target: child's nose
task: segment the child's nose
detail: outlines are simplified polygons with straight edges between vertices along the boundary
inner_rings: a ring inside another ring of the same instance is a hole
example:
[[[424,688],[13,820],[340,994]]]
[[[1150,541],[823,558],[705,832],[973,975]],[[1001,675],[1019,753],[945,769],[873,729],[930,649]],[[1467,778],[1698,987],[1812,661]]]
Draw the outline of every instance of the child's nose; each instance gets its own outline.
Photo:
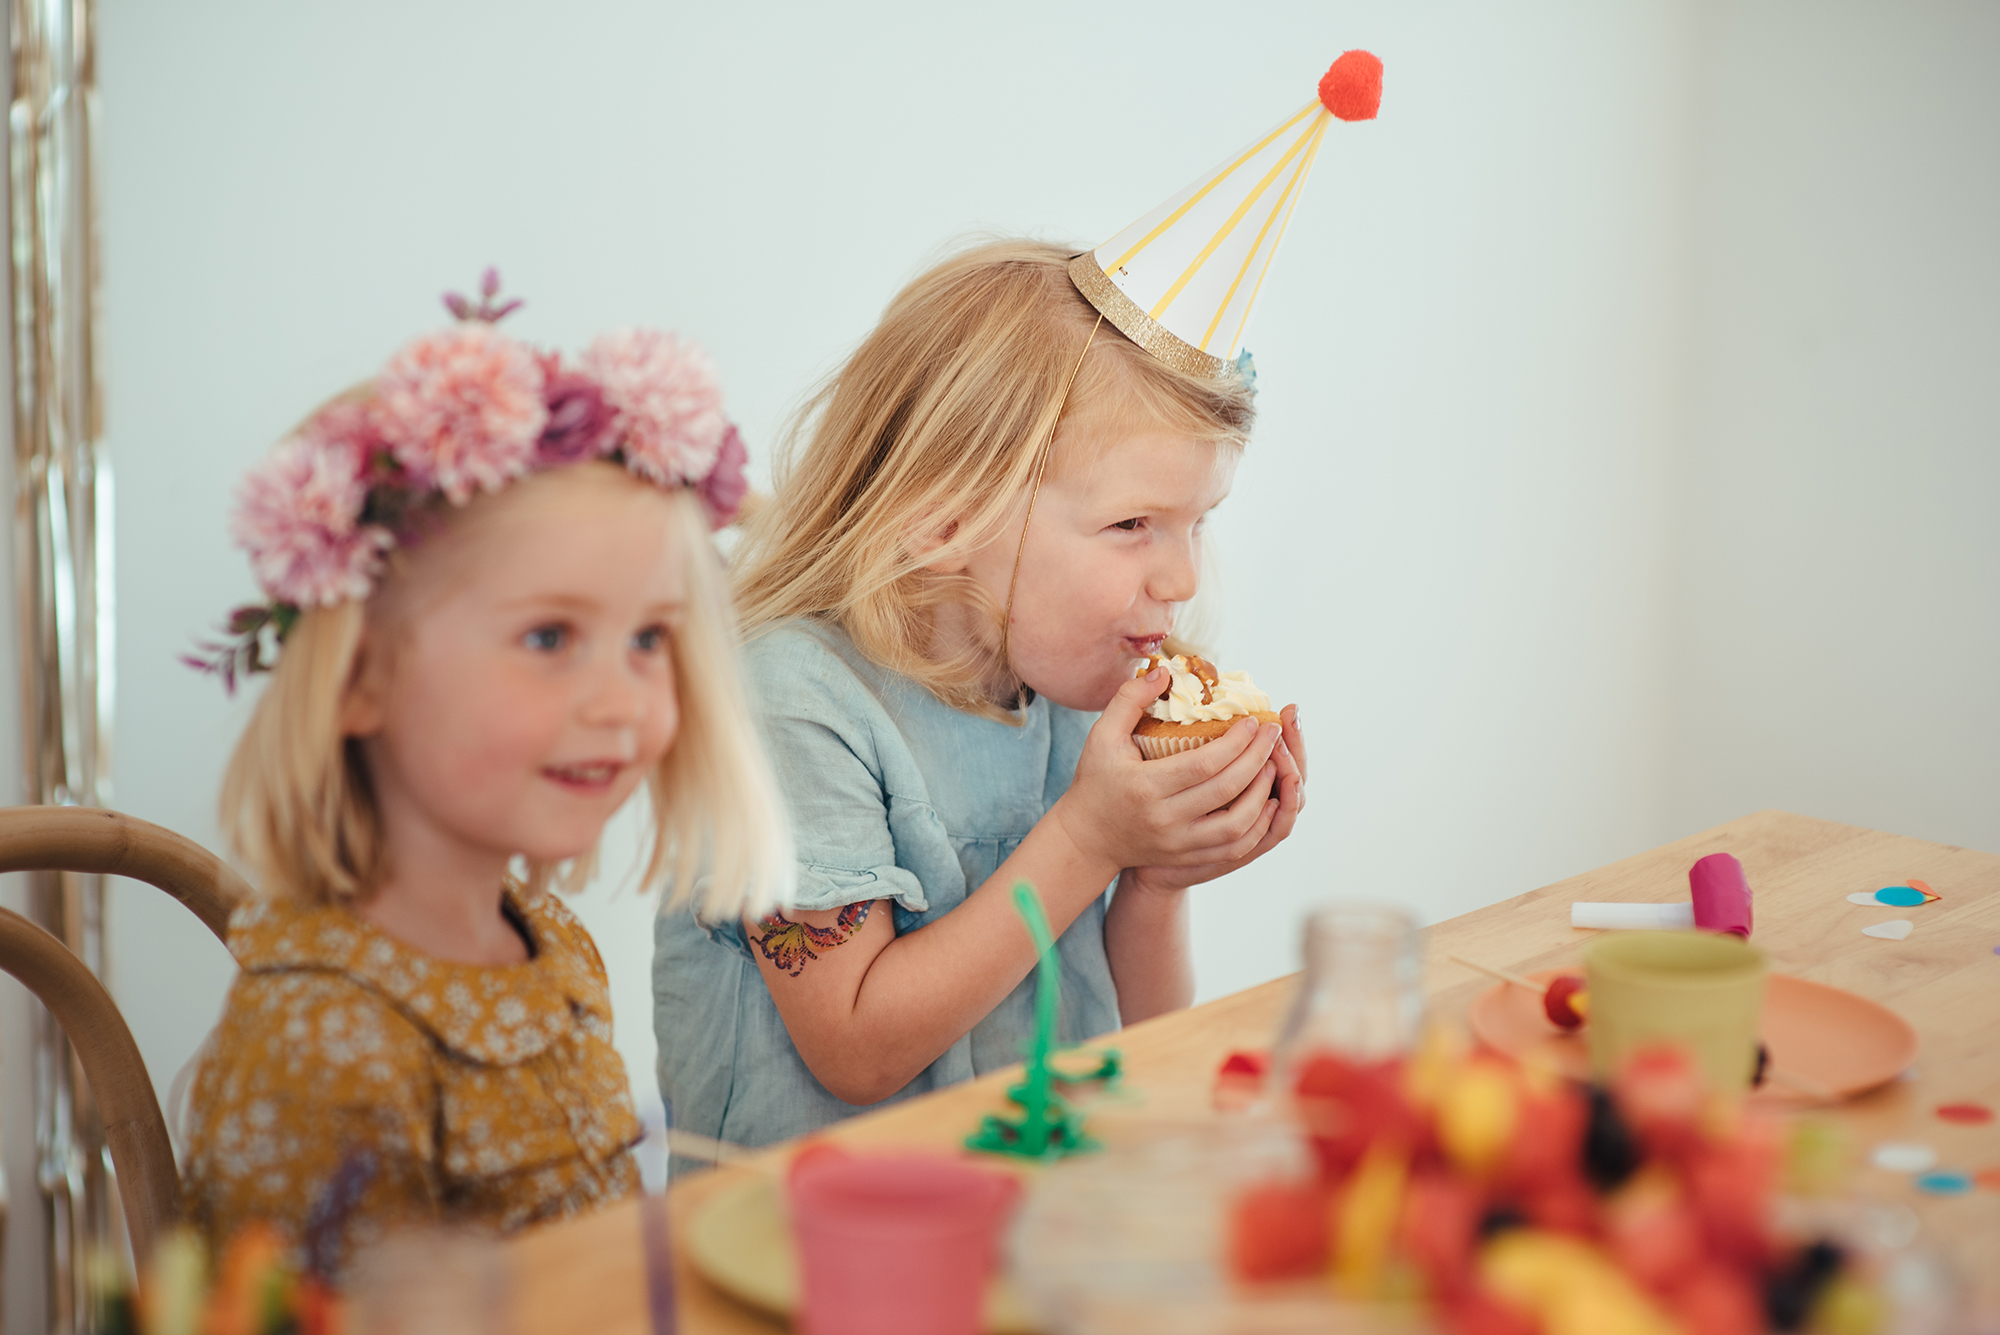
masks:
[[[1162,552],[1161,561],[1150,582],[1150,590],[1156,599],[1162,602],[1177,603],[1189,601],[1198,589],[1200,570],[1199,552],[1193,543],[1183,544],[1172,544]]]
[[[595,726],[634,728],[644,720],[646,709],[645,697],[635,676],[621,663],[605,663],[594,672],[581,712],[585,723]]]

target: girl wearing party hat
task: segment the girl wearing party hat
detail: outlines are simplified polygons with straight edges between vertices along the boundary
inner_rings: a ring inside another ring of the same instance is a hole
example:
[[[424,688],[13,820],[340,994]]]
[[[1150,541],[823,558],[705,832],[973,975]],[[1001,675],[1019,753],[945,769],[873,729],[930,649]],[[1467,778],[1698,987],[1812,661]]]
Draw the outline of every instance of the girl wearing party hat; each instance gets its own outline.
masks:
[[[1142,761],[1131,734],[1167,681],[1162,669],[1134,678],[1133,662],[1159,651],[1199,582],[1203,517],[1225,496],[1252,422],[1251,371],[1237,350],[1255,297],[1330,121],[1373,116],[1381,65],[1358,51],[1338,61],[1307,108],[1091,254],[1029,241],[998,241],[955,256],[914,280],[812,402],[770,504],[748,525],[735,574],[750,676],[799,847],[797,900],[768,916],[671,913],[656,923],[655,1016],[663,1090],[677,1126],[753,1146],[806,1132],[865,1107],[947,1085],[1017,1060],[1032,1029],[1034,947],[1016,919],[1008,888],[1022,878],[1037,886],[1059,940],[1066,1007],[1058,1039],[1079,1042],[1191,1000],[1186,891],[1258,858],[1289,835],[1303,805],[1306,754],[1294,708],[1273,724],[1245,717],[1221,738],[1183,754]]]
[[[225,776],[222,820],[263,894],[234,913],[227,943],[242,968],[192,1085],[186,1178],[189,1213],[216,1240],[258,1219],[274,1226],[321,1273],[337,1272],[354,1246],[399,1223],[452,1222],[503,1231],[635,1192],[638,1126],[612,1035],[605,971],[586,931],[549,891],[588,874],[604,823],[643,784],[651,796],[650,877],[669,871],[684,896],[705,862],[704,913],[755,913],[787,886],[792,861],[777,794],[743,698],[722,570],[709,536],[742,499],[742,445],[724,416],[712,367],[699,347],[648,330],[603,336],[576,363],[502,335],[492,274],[481,303],[447,299],[462,323],[409,344],[371,381],[316,412],[244,481],[233,527],[269,600],[238,612],[207,666],[226,676],[272,671]]]

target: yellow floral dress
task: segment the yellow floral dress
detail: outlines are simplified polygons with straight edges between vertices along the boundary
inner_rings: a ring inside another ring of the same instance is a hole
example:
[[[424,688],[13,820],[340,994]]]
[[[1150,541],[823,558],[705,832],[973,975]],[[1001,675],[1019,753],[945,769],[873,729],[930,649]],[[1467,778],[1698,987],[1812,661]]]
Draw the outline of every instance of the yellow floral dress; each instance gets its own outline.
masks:
[[[588,932],[552,895],[508,890],[507,910],[533,946],[526,964],[481,967],[438,960],[396,940],[342,908],[274,898],[244,905],[232,916],[228,945],[241,968],[191,1090],[184,1180],[189,1217],[217,1244],[254,1219],[274,1224],[316,1269],[336,1274],[357,1248],[399,1224],[450,1223],[508,1232],[634,1194],[639,1182],[631,1149],[641,1136],[622,1062],[614,1050],[606,973]]]

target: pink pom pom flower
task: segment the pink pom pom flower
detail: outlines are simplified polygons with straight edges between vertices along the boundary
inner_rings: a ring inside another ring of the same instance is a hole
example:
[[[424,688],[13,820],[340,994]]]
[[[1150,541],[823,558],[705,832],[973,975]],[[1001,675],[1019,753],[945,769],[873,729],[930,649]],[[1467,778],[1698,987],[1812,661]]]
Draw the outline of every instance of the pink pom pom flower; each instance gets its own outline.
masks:
[[[600,384],[606,401],[616,408],[627,467],[644,478],[665,486],[696,484],[709,474],[721,449],[728,423],[723,414],[720,386],[711,360],[698,344],[659,331],[640,329],[600,335],[581,359],[584,368]]]
[[[531,350],[499,334],[490,324],[470,323],[413,340],[392,358],[378,379],[376,416],[388,445],[415,487],[439,489],[454,504],[464,504],[475,492],[496,490],[528,471],[548,418],[541,362]]]
[[[254,576],[271,598],[303,607],[322,607],[367,596],[384,552],[394,545],[393,535],[384,527],[358,522],[367,496],[366,456],[347,441],[322,439],[311,430],[286,440],[244,477],[231,524],[231,536],[250,556]]]

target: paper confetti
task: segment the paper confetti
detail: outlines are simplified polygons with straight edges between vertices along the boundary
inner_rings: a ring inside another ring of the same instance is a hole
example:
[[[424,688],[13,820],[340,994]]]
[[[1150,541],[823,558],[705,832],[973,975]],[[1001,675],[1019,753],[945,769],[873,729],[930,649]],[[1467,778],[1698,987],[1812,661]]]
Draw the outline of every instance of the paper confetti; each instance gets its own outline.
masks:
[[[1994,1111],[1985,1105],[1974,1102],[1961,1102],[1939,1105],[1935,1110],[1935,1114],[1940,1120],[1965,1125],[1983,1125],[1994,1120]]]
[[[1974,1179],[1979,1186],[1991,1191],[2000,1192],[2000,1166],[1981,1170],[1974,1175]]]
[[[1903,1142],[1885,1142],[1876,1146],[1870,1158],[1874,1165],[1887,1171],[1905,1173],[1920,1173],[1932,1168],[1937,1162],[1936,1150],[1927,1145]]]
[[[1928,1193],[1942,1195],[1958,1195],[1970,1191],[1973,1184],[1972,1178],[1968,1174],[1952,1171],[1940,1171],[1920,1175],[1915,1180],[1915,1184],[1919,1189]]]
[[[1868,926],[1862,929],[1863,934],[1882,939],[1902,941],[1911,934],[1914,925],[1909,919],[1896,919]]]
[[[1919,884],[1910,886],[1893,886],[1870,892],[1853,893],[1846,896],[1848,902],[1860,905],[1883,905],[1901,907],[1916,907],[1942,898]]]
[[[1913,878],[1909,882],[1910,886],[1925,895],[1927,902],[1943,898],[1926,881]]]

